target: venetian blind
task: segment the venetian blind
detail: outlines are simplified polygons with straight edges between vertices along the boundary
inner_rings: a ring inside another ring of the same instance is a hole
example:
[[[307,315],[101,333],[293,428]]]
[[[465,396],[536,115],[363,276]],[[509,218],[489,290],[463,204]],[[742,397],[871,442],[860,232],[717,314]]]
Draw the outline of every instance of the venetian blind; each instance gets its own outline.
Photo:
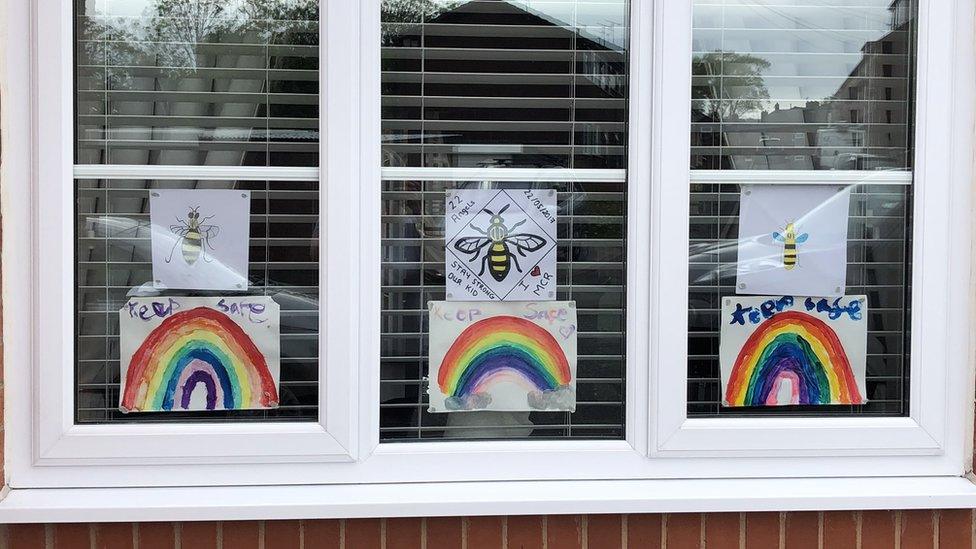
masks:
[[[852,193],[847,246],[847,295],[868,295],[867,406],[851,406],[723,409],[718,353],[721,297],[735,294],[740,188],[734,184],[691,184],[688,413],[693,416],[744,414],[837,414],[904,415],[908,413],[912,196],[911,185],[916,4],[908,0],[791,0],[785,1],[695,0],[694,11],[691,166],[695,170],[739,170],[743,175],[741,183],[751,183],[748,170],[820,171],[822,183],[831,183],[831,170],[904,171],[904,185],[856,184]]]
[[[385,166],[417,168],[414,179],[387,180],[383,185],[383,256],[381,380],[381,439],[389,442],[449,438],[623,438],[624,426],[627,185],[624,179],[581,184],[570,176],[557,184],[534,181],[443,181],[436,171],[445,167],[562,169],[625,168],[626,160],[628,2],[621,0],[509,0],[442,1],[389,0],[383,1],[383,153]],[[427,301],[444,299],[444,190],[457,188],[541,188],[558,190],[558,300],[576,300],[580,321],[576,412],[433,414],[427,412]]]

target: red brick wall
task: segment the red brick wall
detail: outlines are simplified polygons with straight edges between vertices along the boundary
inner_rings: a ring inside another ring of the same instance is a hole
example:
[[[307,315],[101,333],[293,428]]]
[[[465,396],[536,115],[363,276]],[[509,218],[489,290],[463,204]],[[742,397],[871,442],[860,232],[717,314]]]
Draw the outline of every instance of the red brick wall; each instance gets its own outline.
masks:
[[[976,526],[972,510],[926,511],[759,513],[555,516],[297,521],[51,525],[10,525],[0,529],[0,546],[4,549],[60,548],[71,549],[243,549],[312,548],[319,549],[480,548],[580,548],[597,549],[662,547],[723,549],[780,548],[945,548],[958,549],[975,547],[973,533]]]

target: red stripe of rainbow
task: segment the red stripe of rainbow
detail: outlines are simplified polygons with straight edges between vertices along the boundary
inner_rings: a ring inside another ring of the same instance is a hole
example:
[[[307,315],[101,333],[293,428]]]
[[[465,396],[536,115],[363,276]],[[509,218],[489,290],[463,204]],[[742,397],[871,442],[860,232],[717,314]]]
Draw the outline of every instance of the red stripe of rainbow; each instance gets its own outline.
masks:
[[[802,404],[861,404],[865,402],[861,395],[845,350],[834,330],[818,318],[799,311],[789,311],[777,314],[765,322],[749,337],[736,358],[726,391],[726,403],[731,406],[753,406],[765,404],[766,395],[782,375],[796,374],[796,380],[803,388],[793,387],[799,391],[798,402]]]
[[[243,329],[220,311],[204,307],[196,308],[176,313],[167,318],[147,336],[130,360],[126,375],[126,383],[120,408],[130,411],[147,411],[168,409],[162,404],[165,400],[174,398],[172,393],[181,373],[193,356],[203,350],[207,356],[219,359],[220,364],[212,365],[227,373],[222,380],[231,391],[227,402],[234,402],[234,409],[274,407],[278,402],[276,386],[263,355]]]
[[[438,384],[443,394],[454,397],[480,393],[493,382],[506,377],[514,377],[529,381],[538,390],[552,390],[570,383],[572,378],[569,362],[555,338],[547,331],[533,322],[513,316],[497,316],[479,321],[466,328],[454,342],[442,360],[438,373]]]

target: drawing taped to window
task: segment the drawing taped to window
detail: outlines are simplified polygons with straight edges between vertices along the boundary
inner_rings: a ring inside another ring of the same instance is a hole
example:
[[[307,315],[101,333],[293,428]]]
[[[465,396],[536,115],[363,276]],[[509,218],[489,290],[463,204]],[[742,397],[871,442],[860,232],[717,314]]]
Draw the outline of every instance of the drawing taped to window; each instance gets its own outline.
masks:
[[[239,291],[247,289],[250,199],[250,191],[208,189],[194,190],[187,189],[165,190],[160,189],[150,191],[150,215],[152,227],[153,286],[159,289],[181,289]]]
[[[448,238],[446,246],[447,300],[506,301],[555,300],[556,238],[556,191],[531,189],[527,190],[448,190],[445,227]]]
[[[846,286],[848,222],[850,203],[850,188],[836,185],[763,184],[742,186],[740,202],[736,290],[736,294],[771,295],[837,296],[844,294]]]

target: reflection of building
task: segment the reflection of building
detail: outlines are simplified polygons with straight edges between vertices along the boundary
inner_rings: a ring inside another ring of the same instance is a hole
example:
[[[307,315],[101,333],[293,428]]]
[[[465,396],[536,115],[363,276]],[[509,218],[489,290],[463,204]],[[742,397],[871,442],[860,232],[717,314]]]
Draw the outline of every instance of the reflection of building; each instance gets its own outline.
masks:
[[[896,169],[908,167],[910,159],[905,156],[910,148],[909,113],[909,96],[914,85],[910,62],[913,26],[913,3],[909,0],[896,0],[888,7],[889,31],[878,39],[866,42],[860,49],[860,58],[836,90],[818,101],[789,101],[778,99],[779,90],[768,92],[769,101],[754,100],[757,106],[747,112],[728,112],[726,108],[710,113],[697,106],[695,146],[721,153],[700,153],[692,162],[698,168],[775,169]],[[747,93],[761,97],[767,85],[776,87],[777,78],[756,77],[758,89],[739,90],[728,82],[744,79],[740,74],[708,75],[711,88],[704,92],[707,101],[742,101],[736,94]],[[829,82],[833,77],[804,74],[799,66],[803,61],[797,59],[795,70],[800,77],[809,77],[810,82]],[[780,73],[794,60],[776,63],[774,72]],[[802,84],[792,89],[800,89],[799,97],[806,95]],[[763,62],[759,53],[752,57]],[[730,57],[737,54],[716,54]]]
[[[627,30],[621,23],[562,21],[564,14],[535,10],[516,1],[465,2],[439,14],[413,15],[414,22],[400,20],[386,24],[383,73],[383,112],[384,162],[388,165],[437,167],[454,166],[468,167],[491,166],[603,168],[625,166],[626,118],[626,53],[620,43]]]

